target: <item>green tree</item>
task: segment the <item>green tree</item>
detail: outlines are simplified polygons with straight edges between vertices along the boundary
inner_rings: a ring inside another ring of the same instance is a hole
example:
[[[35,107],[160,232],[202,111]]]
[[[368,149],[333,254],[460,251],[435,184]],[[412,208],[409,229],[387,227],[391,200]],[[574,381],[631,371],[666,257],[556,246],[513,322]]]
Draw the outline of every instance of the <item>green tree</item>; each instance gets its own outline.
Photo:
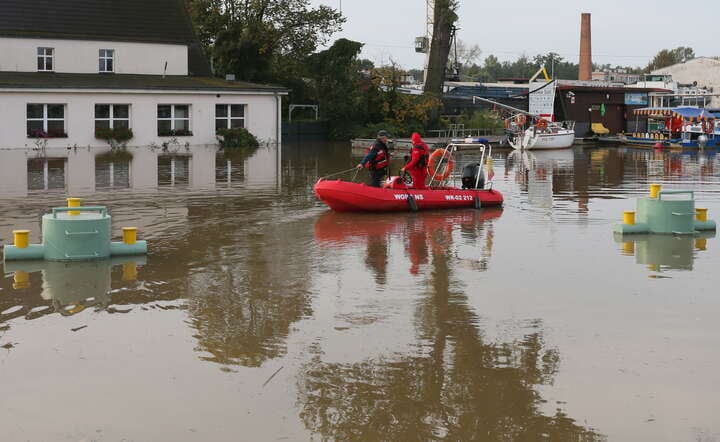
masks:
[[[323,119],[328,121],[333,138],[343,137],[351,131],[353,125],[363,122],[363,117],[360,113],[359,107],[362,101],[362,97],[358,85],[363,64],[357,57],[363,45],[361,43],[345,39],[339,39],[328,49],[311,55],[307,60],[308,73],[311,79],[313,96],[317,99]]]
[[[301,69],[302,60],[327,41],[329,36],[340,29],[345,20],[339,12],[327,6],[309,7],[309,0],[186,0],[196,31],[212,61],[217,74],[222,75],[230,73],[236,74],[239,79],[250,81],[277,81],[291,76]]]
[[[663,49],[657,53],[651,62],[645,67],[645,72],[649,72],[679,63],[683,63],[696,57],[692,48],[682,46],[671,50]]]

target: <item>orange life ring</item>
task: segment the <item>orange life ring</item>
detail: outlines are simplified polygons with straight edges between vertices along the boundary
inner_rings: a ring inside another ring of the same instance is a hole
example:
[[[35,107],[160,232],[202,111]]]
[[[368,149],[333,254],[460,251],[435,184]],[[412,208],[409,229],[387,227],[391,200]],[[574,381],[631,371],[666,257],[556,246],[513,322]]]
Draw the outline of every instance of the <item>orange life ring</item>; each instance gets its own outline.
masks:
[[[434,180],[439,181],[446,180],[451,174],[454,167],[455,160],[451,153],[445,149],[435,149],[430,156],[427,168],[428,174],[432,177],[434,174]],[[444,170],[438,170],[444,165]]]
[[[541,130],[543,130],[547,128],[548,126],[548,121],[543,118],[539,118],[541,119],[538,119],[535,125],[535,127]]]
[[[527,120],[525,115],[524,114],[520,114],[515,117],[515,121],[517,125],[522,126],[526,123]]]

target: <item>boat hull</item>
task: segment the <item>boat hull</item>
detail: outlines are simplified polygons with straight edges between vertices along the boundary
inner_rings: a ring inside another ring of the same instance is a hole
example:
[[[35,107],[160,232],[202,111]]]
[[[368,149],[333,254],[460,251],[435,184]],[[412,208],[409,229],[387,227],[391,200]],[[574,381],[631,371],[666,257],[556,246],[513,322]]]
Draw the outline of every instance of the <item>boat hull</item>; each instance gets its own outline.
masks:
[[[564,132],[557,133],[539,134],[533,137],[531,136],[525,136],[524,138],[510,143],[513,148],[518,149],[536,150],[549,149],[562,149],[571,147],[573,144],[575,139],[575,135],[574,131],[562,131]]]
[[[377,212],[408,211],[413,210],[407,198],[412,195],[418,210],[446,209],[475,207],[476,199],[479,199],[481,207],[494,207],[501,206],[503,202],[503,197],[501,193],[492,189],[461,189],[448,187],[420,189],[377,188],[364,184],[338,180],[326,180],[320,179],[315,185],[316,196],[333,210],[343,212],[351,211],[356,212]]]

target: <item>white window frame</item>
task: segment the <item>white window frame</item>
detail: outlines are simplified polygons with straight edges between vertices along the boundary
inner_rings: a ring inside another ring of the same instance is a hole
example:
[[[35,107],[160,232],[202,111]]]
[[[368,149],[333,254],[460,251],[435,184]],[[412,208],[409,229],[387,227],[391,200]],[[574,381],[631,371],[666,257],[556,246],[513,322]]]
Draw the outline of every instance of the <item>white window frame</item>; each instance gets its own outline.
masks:
[[[242,120],[242,128],[246,128],[247,110],[248,106],[244,103],[237,103],[231,104],[217,103],[215,109],[215,117],[214,126],[216,131],[220,129],[217,128],[217,120],[224,120],[226,124],[225,125],[224,129],[230,129],[232,128],[231,124],[232,120]],[[233,106],[243,106],[243,117],[232,117],[231,111]],[[225,106],[226,110],[226,117],[219,117],[217,114],[217,106]]]
[[[131,105],[129,104],[116,103],[112,104],[108,103],[97,103],[93,106],[94,128],[97,128],[96,121],[109,121],[109,129],[114,129],[114,123],[117,119],[117,121],[123,121],[127,120],[127,128],[130,129],[131,127]],[[110,106],[108,118],[100,118],[96,117],[95,112],[95,106]],[[122,118],[114,116],[116,106],[128,106],[127,118]]]
[[[37,59],[38,63],[42,62],[42,69],[38,65],[38,72],[53,72],[55,64],[54,61],[54,48],[50,47],[37,47]],[[48,70],[48,60],[51,67]]]
[[[157,116],[157,132],[158,136],[178,136],[176,135],[160,135],[159,122],[162,121],[170,121],[170,131],[176,131],[176,121],[187,121],[187,127],[188,135],[179,135],[182,136],[192,136],[192,131],[191,120],[192,106],[189,104],[157,104],[158,111],[160,106],[170,106],[171,113],[170,117],[162,117]],[[187,106],[187,117],[185,118],[176,117],[176,106]]]
[[[63,121],[63,134],[67,136],[67,126],[66,121],[67,109],[67,105],[62,103],[26,103],[26,136],[29,138],[37,138],[35,137],[31,137],[27,132],[27,122],[34,121],[43,121],[43,132],[48,135],[48,138],[60,138],[58,137],[50,137],[48,129],[48,121]],[[27,105],[43,105],[43,118],[29,118],[27,115]],[[63,106],[63,118],[48,118],[48,106]]]
[[[115,65],[114,60],[114,49],[99,49],[99,73],[113,73]],[[108,70],[108,63],[111,66]]]

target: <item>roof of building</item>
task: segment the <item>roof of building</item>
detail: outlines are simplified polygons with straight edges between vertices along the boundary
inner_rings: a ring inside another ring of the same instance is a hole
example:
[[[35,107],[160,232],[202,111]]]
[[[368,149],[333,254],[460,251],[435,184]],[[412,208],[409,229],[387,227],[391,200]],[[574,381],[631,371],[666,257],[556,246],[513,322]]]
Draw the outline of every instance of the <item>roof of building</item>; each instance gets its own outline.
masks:
[[[5,0],[0,2],[0,36],[24,38],[44,38],[121,41],[178,44],[188,45],[190,72],[196,75],[210,75],[210,68],[204,53],[199,45],[183,0]]]
[[[0,89],[56,89],[121,90],[143,90],[166,91],[174,90],[191,91],[230,91],[239,92],[244,91],[288,93],[287,89],[280,86],[258,84],[207,77],[182,76],[141,75],[119,74],[90,74],[68,73],[34,72],[6,72],[0,72]]]

